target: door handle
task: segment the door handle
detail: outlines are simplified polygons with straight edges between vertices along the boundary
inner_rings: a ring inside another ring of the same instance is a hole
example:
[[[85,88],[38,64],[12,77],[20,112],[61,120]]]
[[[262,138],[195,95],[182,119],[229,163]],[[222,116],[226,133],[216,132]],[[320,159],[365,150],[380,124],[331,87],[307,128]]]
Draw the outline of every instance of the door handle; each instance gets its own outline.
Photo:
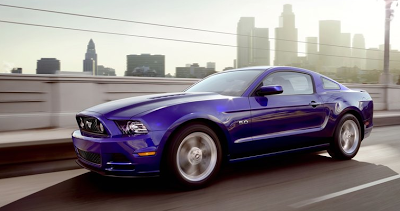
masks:
[[[316,107],[319,105],[323,104],[320,102],[311,101],[309,104],[311,106],[315,108]]]

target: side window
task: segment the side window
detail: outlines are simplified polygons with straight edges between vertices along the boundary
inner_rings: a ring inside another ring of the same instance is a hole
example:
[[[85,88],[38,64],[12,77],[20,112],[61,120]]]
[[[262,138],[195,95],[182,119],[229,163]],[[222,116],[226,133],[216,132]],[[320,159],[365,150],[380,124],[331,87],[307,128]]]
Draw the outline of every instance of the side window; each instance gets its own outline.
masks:
[[[283,90],[282,96],[283,95],[306,94],[312,94],[313,92],[313,86],[312,79],[310,75],[296,72],[276,72],[278,73],[273,73],[267,76],[263,81],[263,85],[278,85],[282,86]]]
[[[340,86],[336,83],[327,79],[322,77],[323,87],[325,89],[332,89],[336,90],[340,89]]]

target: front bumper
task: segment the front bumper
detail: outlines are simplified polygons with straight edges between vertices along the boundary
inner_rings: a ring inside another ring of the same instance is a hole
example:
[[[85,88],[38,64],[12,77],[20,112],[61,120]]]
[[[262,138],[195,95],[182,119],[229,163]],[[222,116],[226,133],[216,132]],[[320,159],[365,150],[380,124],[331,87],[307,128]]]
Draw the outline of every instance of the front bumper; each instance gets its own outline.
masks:
[[[103,175],[112,176],[130,177],[143,176],[151,176],[158,175],[160,171],[161,151],[158,147],[160,138],[164,132],[160,131],[154,131],[148,134],[131,136],[103,137],[93,137],[83,136],[79,130],[75,130],[72,135],[73,144],[78,158],[77,163],[81,166],[89,170]],[[142,157],[137,154],[140,152],[149,152],[152,151],[156,151],[155,155]]]

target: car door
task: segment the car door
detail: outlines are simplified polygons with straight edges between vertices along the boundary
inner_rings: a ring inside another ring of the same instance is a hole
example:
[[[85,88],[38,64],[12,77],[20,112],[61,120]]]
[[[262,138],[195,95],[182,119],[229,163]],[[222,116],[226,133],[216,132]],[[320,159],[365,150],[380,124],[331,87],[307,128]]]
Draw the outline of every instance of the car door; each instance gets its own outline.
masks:
[[[329,110],[321,103],[321,100],[315,90],[313,79],[311,75],[305,73],[293,71],[277,71],[266,76],[259,86],[266,85],[280,85],[283,89],[283,93],[274,95],[262,96],[250,96],[249,101],[251,109],[251,121],[252,138],[239,140],[235,143],[241,144],[250,152],[254,152],[258,154],[267,153],[313,145],[317,143],[313,138],[314,134],[324,128],[324,124],[326,124]]]

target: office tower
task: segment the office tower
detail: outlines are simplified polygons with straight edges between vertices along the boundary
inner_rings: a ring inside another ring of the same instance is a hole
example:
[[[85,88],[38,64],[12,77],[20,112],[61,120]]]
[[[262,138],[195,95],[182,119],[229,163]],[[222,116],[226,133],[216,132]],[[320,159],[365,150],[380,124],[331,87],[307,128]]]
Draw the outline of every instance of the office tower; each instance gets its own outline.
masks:
[[[341,46],[341,22],[334,20],[320,20],[319,23],[319,40],[320,66],[328,68],[335,69],[341,66],[341,58],[336,56],[340,56],[342,48],[333,46],[332,45]],[[331,56],[325,56],[329,54]]]
[[[292,10],[292,5],[286,3],[283,7],[283,11],[281,14],[279,21],[279,27],[275,29],[275,56],[274,65],[290,65],[297,62],[298,43],[297,42],[298,32],[296,27],[295,29],[295,16]],[[283,41],[285,40],[291,40],[289,41]]]
[[[98,65],[97,69],[98,73],[98,75],[105,76],[116,76],[115,69],[103,66],[104,65]]]
[[[215,68],[209,67],[200,67],[198,63],[194,63],[189,67],[176,67],[176,71],[175,76],[176,74],[176,78],[203,78],[211,74],[215,73]]]
[[[254,17],[241,17],[238,23],[237,30],[237,61],[237,66],[238,68],[245,67],[249,66],[251,62],[251,33],[255,26],[255,21]]]
[[[383,70],[383,67],[382,62],[379,61],[383,59],[383,52],[382,52],[377,48],[368,48],[366,51],[366,56],[365,69],[368,70]]]
[[[390,56],[389,69],[394,70],[400,70],[400,51],[398,50],[391,50],[390,52]]]
[[[318,65],[318,60],[319,58],[317,54],[318,54],[318,38],[316,37],[306,37],[306,57],[309,64],[315,67]]]
[[[255,22],[254,17],[241,17],[238,23],[237,31],[238,35],[237,38],[237,58],[234,62],[234,67],[240,68],[244,67],[260,65],[270,65],[270,51],[269,32],[268,28],[255,28]]]
[[[361,34],[355,34],[353,37],[352,48],[353,46],[352,53],[352,57],[357,57],[352,59],[353,63],[352,66],[355,66],[361,69],[365,69],[365,64],[366,62],[365,57],[366,59],[365,41],[364,36]]]
[[[37,65],[36,74],[55,74],[57,70],[58,72],[60,69],[60,61],[55,58],[41,58],[41,59],[37,61]]]
[[[216,63],[214,62],[207,62],[206,67],[209,68],[214,68],[215,71],[216,68]]]
[[[97,56],[95,48],[95,45],[92,39],[91,38],[87,46],[87,51],[85,55],[85,60],[83,60],[83,71],[86,72],[91,72],[94,74],[92,75],[97,75]]]
[[[340,48],[340,56],[345,56],[341,58],[341,66],[346,67],[350,67],[352,66],[351,53],[351,34],[349,33],[341,33],[341,35],[340,46],[344,46]]]
[[[259,66],[270,65],[270,49],[269,51],[270,46],[270,42],[268,38],[269,36],[269,29],[267,28],[254,28],[252,31],[252,36],[253,36],[251,40],[252,51],[251,58],[252,56],[252,61],[250,64],[253,66]]]
[[[125,76],[136,76],[157,77],[165,77],[165,56],[163,55],[155,55],[145,54],[137,55],[133,54],[131,55],[127,55],[127,71],[125,72]]]
[[[16,74],[22,74],[22,68],[13,68],[11,71],[11,73]]]

